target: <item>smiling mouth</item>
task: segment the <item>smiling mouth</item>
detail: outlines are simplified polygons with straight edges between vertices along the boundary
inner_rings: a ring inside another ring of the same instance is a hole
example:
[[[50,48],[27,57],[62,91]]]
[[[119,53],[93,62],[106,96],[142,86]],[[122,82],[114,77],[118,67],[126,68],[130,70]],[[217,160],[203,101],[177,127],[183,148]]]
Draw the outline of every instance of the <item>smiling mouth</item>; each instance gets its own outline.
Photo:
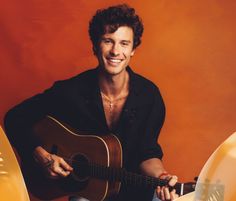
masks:
[[[119,59],[111,58],[107,57],[109,58],[106,58],[109,64],[116,65],[122,62],[123,60],[124,59]]]

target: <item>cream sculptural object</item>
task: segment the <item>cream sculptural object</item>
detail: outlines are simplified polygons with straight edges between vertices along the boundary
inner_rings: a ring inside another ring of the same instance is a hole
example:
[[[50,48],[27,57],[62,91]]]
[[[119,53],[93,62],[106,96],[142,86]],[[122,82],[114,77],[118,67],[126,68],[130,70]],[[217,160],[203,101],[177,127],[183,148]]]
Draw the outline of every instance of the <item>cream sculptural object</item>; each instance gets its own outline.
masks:
[[[9,201],[30,201],[26,187],[24,181],[20,168],[14,153],[10,144],[4,132],[0,126],[0,200]]]
[[[197,182],[195,191],[180,197],[176,201],[236,201],[236,176],[235,172],[236,164],[236,131],[228,138],[215,150],[206,163],[201,171]]]

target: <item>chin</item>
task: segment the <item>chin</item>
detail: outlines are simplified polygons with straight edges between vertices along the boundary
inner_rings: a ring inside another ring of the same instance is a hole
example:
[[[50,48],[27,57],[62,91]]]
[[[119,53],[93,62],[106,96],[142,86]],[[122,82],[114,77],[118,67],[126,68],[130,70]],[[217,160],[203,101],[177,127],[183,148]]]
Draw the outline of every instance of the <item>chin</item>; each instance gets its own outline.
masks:
[[[105,72],[109,74],[115,76],[113,75],[118,75],[122,73],[124,70],[125,72],[125,68],[115,67],[105,67]]]

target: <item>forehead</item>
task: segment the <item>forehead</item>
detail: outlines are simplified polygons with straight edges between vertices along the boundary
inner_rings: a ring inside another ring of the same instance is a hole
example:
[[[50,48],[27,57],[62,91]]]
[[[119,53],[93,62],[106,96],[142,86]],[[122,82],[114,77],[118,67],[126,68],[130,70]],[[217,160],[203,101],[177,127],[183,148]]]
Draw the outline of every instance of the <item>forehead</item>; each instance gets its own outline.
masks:
[[[118,28],[118,29],[112,33],[109,33],[107,29],[107,32],[101,37],[104,38],[110,38],[118,40],[126,40],[133,41],[134,34],[132,28],[131,28],[127,26],[121,26],[119,27]]]

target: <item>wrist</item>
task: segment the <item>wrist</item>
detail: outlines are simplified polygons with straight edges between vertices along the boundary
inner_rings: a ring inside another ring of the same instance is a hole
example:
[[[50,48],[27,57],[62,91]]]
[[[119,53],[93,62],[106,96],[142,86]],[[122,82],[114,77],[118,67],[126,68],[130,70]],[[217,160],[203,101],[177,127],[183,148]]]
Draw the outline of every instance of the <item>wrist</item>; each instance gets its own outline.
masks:
[[[158,177],[159,178],[164,178],[170,175],[169,174],[167,171],[165,171],[161,173]]]
[[[33,156],[35,160],[36,161],[40,163],[42,163],[46,162],[51,158],[51,154],[45,150],[45,149],[40,146],[36,147],[33,153]]]

